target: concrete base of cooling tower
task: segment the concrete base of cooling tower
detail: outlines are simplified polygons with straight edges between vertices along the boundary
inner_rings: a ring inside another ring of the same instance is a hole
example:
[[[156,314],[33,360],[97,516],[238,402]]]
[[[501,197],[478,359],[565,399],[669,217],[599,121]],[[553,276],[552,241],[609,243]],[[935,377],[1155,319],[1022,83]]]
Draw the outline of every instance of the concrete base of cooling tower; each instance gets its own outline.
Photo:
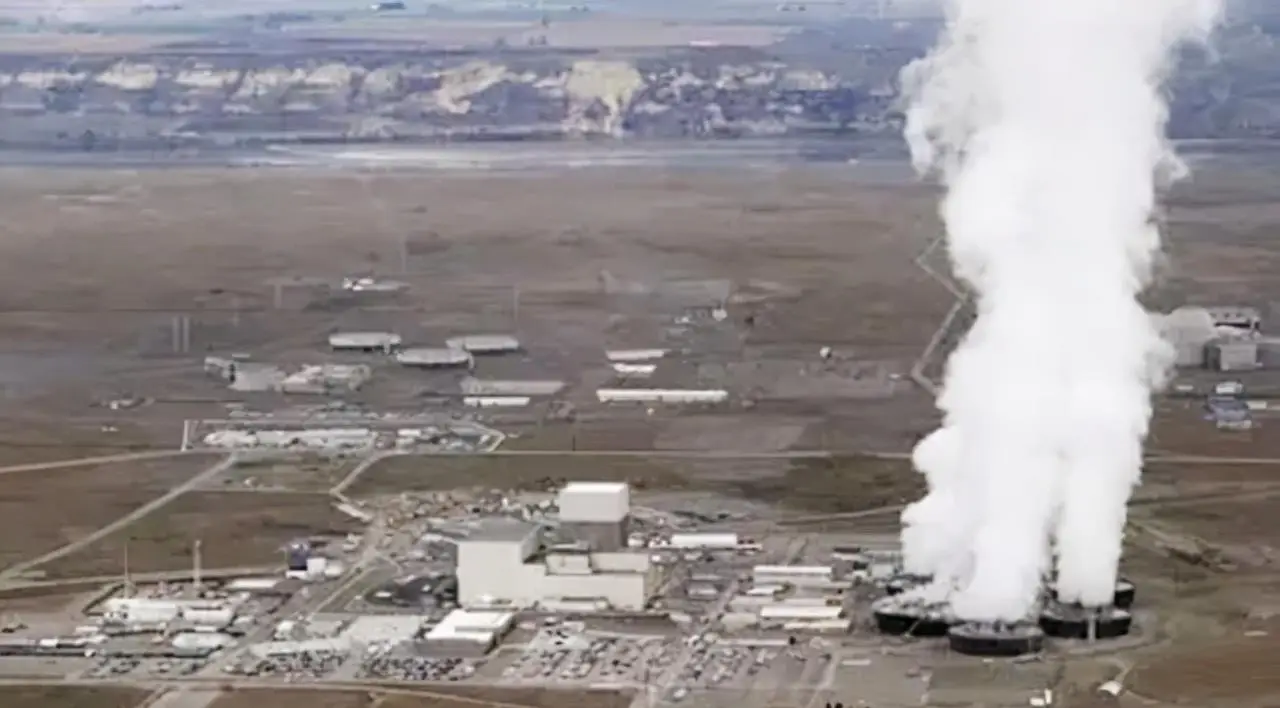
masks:
[[[951,650],[964,655],[983,657],[1011,658],[1038,653],[1044,649],[1045,634],[1037,625],[1029,622],[1010,624],[967,623],[953,626],[948,633],[949,643]]]
[[[1062,639],[1091,640],[1109,640],[1127,636],[1133,628],[1133,617],[1129,610],[1114,608],[1086,608],[1069,605],[1053,604],[1043,610],[1039,619],[1039,626],[1047,636]]]
[[[914,584],[895,587],[886,587],[887,595],[874,602],[871,607],[876,627],[881,634],[891,636],[930,637],[938,638],[946,636],[949,628],[957,622],[946,601],[932,601],[906,591],[919,587]]]
[[[927,585],[932,582],[933,576],[908,574],[897,574],[889,579],[885,586],[885,590],[886,594],[891,596],[901,594],[913,589]]]
[[[1127,579],[1121,579],[1117,581],[1112,602],[1112,607],[1124,610],[1131,609],[1136,600],[1136,585]],[[1057,591],[1055,585],[1050,585],[1050,596],[1055,602],[1059,602]]]

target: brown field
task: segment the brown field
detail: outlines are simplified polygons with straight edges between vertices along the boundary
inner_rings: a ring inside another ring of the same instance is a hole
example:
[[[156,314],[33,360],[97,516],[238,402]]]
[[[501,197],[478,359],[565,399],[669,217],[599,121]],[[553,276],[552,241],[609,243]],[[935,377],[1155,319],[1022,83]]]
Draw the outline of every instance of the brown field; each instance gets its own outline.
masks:
[[[547,490],[573,480],[616,480],[629,482],[639,491],[708,491],[815,513],[840,513],[902,503],[918,497],[923,477],[912,472],[907,461],[878,459],[853,455],[816,459],[692,459],[598,455],[542,455],[534,456],[489,456],[471,457],[403,456],[386,458],[365,471],[348,492],[353,498],[407,491],[424,491],[474,487],[531,490]]]
[[[277,459],[247,459],[238,461],[235,465],[206,488],[213,490],[220,488],[257,488],[276,489],[300,492],[327,492],[359,464],[357,459],[329,459],[308,455],[299,455]]]
[[[108,574],[120,571],[125,545],[128,545],[130,570],[136,572],[179,570],[190,567],[194,540],[201,539],[203,564],[208,568],[241,567],[270,564],[281,560],[281,549],[289,540],[312,535],[344,534],[357,528],[351,520],[332,508],[332,501],[327,495],[267,492],[188,492],[164,507],[134,523],[119,533],[43,567],[51,577],[76,577]]]
[[[385,458],[367,469],[347,491],[350,496],[359,497],[404,491],[424,491],[479,487],[537,490],[550,489],[570,480],[627,481],[639,489],[688,489],[694,485],[681,471],[677,461],[658,458],[560,455],[451,457],[410,455]]]
[[[83,537],[123,516],[216,462],[218,455],[192,455],[166,458],[15,472],[0,474],[0,564],[9,565],[55,549]]]
[[[1203,402],[1199,400],[1164,401],[1158,407],[1147,446],[1150,454],[1158,454],[1280,459],[1280,438],[1273,423],[1263,419],[1262,425],[1243,431],[1218,430],[1212,422],[1204,420]]]
[[[138,705],[149,695],[149,691],[139,689],[119,687],[88,687],[27,685],[0,685],[0,704],[7,708],[133,708]]]
[[[1198,707],[1248,705],[1276,705],[1280,697],[1280,672],[1275,672],[1275,657],[1280,654],[1280,637],[1273,633],[1269,636],[1252,638],[1239,637],[1206,644],[1172,648],[1166,655],[1141,662],[1128,678],[1129,688],[1142,696],[1168,703]]]
[[[1172,504],[1155,509],[1155,518],[1212,543],[1243,544],[1260,547],[1269,547],[1280,550],[1280,516],[1276,513],[1280,498],[1274,491],[1269,494],[1254,493],[1247,498],[1186,504]]]

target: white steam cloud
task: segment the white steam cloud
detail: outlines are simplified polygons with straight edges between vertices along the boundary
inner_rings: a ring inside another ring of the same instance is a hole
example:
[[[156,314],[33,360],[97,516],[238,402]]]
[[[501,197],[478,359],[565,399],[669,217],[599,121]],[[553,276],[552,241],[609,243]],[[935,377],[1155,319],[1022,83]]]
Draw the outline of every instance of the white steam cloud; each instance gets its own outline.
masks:
[[[1160,237],[1152,218],[1158,179],[1175,177],[1181,168],[1164,137],[1167,109],[1161,89],[1181,44],[1205,39],[1221,12],[1218,0],[949,0],[947,29],[935,50],[902,73],[908,108],[906,134],[918,170],[939,172],[949,190],[942,209],[954,271],[977,295],[978,319],[949,362],[940,402],[945,426],[917,446],[915,464],[928,480],[930,493],[903,513],[905,562],[911,572],[932,573],[961,619],[1016,622],[1029,614],[1055,557],[1059,591],[1065,600],[1106,605],[1113,594],[1129,495],[1138,480],[1153,388],[1159,385],[1169,361],[1169,350],[1137,298],[1149,278]]]

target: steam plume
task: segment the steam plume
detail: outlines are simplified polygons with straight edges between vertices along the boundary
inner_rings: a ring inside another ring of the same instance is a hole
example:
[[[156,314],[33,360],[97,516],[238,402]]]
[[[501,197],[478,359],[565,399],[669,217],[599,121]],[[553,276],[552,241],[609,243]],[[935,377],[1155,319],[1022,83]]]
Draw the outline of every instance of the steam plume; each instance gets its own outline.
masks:
[[[1105,605],[1113,591],[1128,498],[1138,478],[1150,414],[1150,394],[1169,360],[1166,346],[1136,298],[1148,281],[1160,237],[1152,221],[1157,174],[1175,174],[1180,166],[1163,136],[1167,113],[1161,90],[1179,45],[1204,39],[1220,14],[1219,0],[949,0],[947,29],[933,53],[905,69],[902,79],[909,106],[905,133],[918,171],[939,173],[949,189],[942,210],[954,272],[975,292],[979,318],[951,359],[940,403],[947,426],[919,444],[915,461],[930,483],[930,495],[904,513],[904,550],[909,566],[945,572],[956,588],[952,606],[963,619],[1014,621],[1030,612],[1055,549],[1060,592],[1069,600]]]

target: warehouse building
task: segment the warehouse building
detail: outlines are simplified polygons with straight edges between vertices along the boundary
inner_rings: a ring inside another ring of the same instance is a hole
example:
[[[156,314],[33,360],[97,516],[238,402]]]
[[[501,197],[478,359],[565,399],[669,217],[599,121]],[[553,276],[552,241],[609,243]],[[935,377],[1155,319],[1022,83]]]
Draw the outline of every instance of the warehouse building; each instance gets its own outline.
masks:
[[[514,353],[518,352],[522,349],[522,345],[517,338],[507,335],[466,335],[446,340],[446,347],[462,350],[474,355],[490,355]]]
[[[624,483],[602,482],[570,482],[558,492],[556,501],[559,513],[558,541],[581,544],[594,551],[617,551],[628,547],[630,509],[629,486]]]
[[[330,348],[336,351],[346,351],[379,352],[389,354],[400,347],[403,339],[398,334],[387,332],[346,332],[331,334],[328,339]]]
[[[563,390],[566,382],[555,380],[486,380],[469,377],[462,380],[459,385],[462,393],[466,396],[479,397],[489,397],[493,396],[512,397],[552,396]]]
[[[790,585],[796,587],[814,587],[831,585],[834,581],[834,569],[830,566],[767,565],[754,566],[752,573],[753,583],[758,586],[767,586]]]
[[[1206,362],[1210,369],[1222,372],[1243,371],[1253,370],[1259,368],[1259,344],[1257,339],[1252,337],[1232,337],[1215,340],[1209,344],[1206,353]]]
[[[425,635],[426,650],[431,654],[458,657],[471,657],[482,656],[493,649],[514,624],[515,614],[510,612],[465,610],[459,609],[451,612]]]
[[[458,543],[457,568],[460,604],[467,608],[502,607],[524,608],[573,600],[617,610],[643,610],[656,593],[662,574],[646,551],[626,549],[626,527],[629,516],[629,489],[626,484],[576,483],[560,493],[560,526],[552,532],[532,524],[500,519],[485,525]]]
[[[470,353],[462,349],[446,347],[420,347],[402,350],[395,355],[397,362],[404,366],[423,368],[472,368],[474,364],[474,358]]]
[[[352,645],[370,649],[387,648],[410,642],[418,638],[429,621],[429,617],[422,615],[365,615],[358,617],[348,625],[339,637]]]
[[[643,403],[658,403],[681,404],[703,403],[712,404],[725,402],[728,398],[728,392],[724,390],[615,388],[603,388],[596,391],[598,402],[605,403],[620,403],[624,402]]]
[[[1216,306],[1205,309],[1212,319],[1215,327],[1235,329],[1242,333],[1251,334],[1260,332],[1262,328],[1262,315],[1260,309],[1244,306]]]

